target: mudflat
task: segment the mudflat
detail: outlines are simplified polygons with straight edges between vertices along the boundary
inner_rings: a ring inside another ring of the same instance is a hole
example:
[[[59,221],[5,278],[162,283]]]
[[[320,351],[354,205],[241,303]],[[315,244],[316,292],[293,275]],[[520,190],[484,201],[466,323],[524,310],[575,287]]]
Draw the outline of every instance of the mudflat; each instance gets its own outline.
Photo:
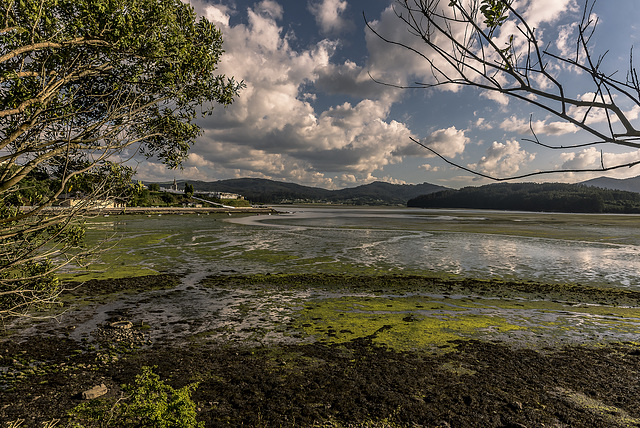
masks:
[[[640,343],[640,292],[622,289],[589,287],[576,284],[548,284],[403,275],[360,276],[315,274],[311,275],[216,275],[185,288],[178,277],[164,275],[88,282],[64,294],[65,310],[54,319],[9,324],[0,342],[0,421],[34,427],[55,421],[58,427],[71,423],[68,412],[84,402],[82,392],[104,384],[108,393],[92,401],[108,408],[123,396],[123,385],[132,384],[144,366],[154,367],[155,374],[175,388],[198,382],[193,394],[198,417],[206,426],[317,427],[640,427]],[[206,318],[185,297],[195,294],[201,300],[211,298]]]

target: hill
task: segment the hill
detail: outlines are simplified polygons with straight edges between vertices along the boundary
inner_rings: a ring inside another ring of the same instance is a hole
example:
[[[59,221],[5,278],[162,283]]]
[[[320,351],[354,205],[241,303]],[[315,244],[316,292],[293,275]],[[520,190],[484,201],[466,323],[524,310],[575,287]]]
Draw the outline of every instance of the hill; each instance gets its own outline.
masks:
[[[534,183],[500,183],[476,187],[467,187],[457,190],[447,190],[422,196],[409,200],[407,205],[411,207],[434,208],[458,208],[558,212],[589,213],[640,213],[640,193],[604,189],[577,184],[551,183],[538,184]]]
[[[215,191],[237,193],[255,203],[291,203],[318,202],[343,203],[360,205],[377,204],[406,204],[408,200],[421,195],[443,190],[448,188],[427,183],[412,185],[396,185],[388,183],[376,182],[356,187],[337,190],[332,190],[264,179],[248,178],[240,178],[212,182],[196,181],[188,181],[196,191],[205,192]],[[186,181],[182,180],[178,182],[178,188],[183,188]],[[163,186],[167,186],[171,183],[157,183]]]
[[[606,177],[601,177],[594,179],[589,180],[579,183],[588,186],[597,187],[606,189],[628,191],[633,192],[640,193],[640,176],[624,179],[618,179]]]

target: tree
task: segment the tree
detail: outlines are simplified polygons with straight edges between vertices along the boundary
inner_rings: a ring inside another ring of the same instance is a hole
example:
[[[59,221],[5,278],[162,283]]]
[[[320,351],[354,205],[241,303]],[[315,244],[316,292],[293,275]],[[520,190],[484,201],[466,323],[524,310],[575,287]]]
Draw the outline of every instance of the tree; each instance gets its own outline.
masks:
[[[61,289],[54,271],[81,254],[82,228],[78,219],[87,211],[120,194],[138,190],[130,181],[134,170],[122,163],[135,154],[157,157],[172,169],[179,166],[201,129],[193,122],[199,113],[209,114],[215,104],[228,106],[244,84],[215,73],[223,51],[221,32],[204,18],[197,20],[193,9],[179,0],[3,0],[0,5],[0,317],[23,315],[36,304],[53,302]],[[47,191],[32,188],[34,177],[48,177]],[[69,207],[54,207],[61,196],[73,198]]]
[[[192,185],[187,182],[185,182],[184,187],[184,192],[185,196],[189,198],[193,195],[194,191],[193,185]]]
[[[547,149],[571,149],[608,144],[640,149],[640,129],[633,125],[630,116],[622,106],[640,107],[640,81],[633,63],[633,48],[630,54],[630,66],[624,79],[604,71],[603,62],[605,54],[595,58],[590,42],[598,24],[592,14],[596,0],[586,0],[574,43],[576,52],[569,56],[553,51],[550,45],[543,45],[537,37],[536,30],[527,21],[521,8],[528,3],[509,0],[398,0],[395,11],[397,16],[419,43],[407,43],[387,38],[368,25],[373,32],[387,42],[404,48],[421,57],[430,67],[433,81],[399,88],[434,88],[450,85],[475,88],[492,93],[497,93],[532,105],[569,123],[590,135],[590,140],[577,145],[553,145],[541,141],[535,133],[530,119],[531,138],[525,139]],[[499,181],[560,172],[600,172],[638,165],[640,161],[606,166],[601,154],[601,168],[595,169],[538,171],[514,177],[493,177],[457,164],[415,138],[415,142],[450,164],[480,176]],[[566,82],[560,82],[554,70],[572,68],[589,77],[592,87],[583,91],[592,94],[589,98],[569,94]],[[605,116],[605,126],[595,125],[592,118],[598,115]]]

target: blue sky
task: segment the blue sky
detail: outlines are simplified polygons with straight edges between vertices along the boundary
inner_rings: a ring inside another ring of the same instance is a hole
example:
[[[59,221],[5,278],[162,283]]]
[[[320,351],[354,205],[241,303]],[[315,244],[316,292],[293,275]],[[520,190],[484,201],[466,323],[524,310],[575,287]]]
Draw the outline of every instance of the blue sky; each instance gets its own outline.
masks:
[[[151,181],[180,179],[209,181],[243,177],[257,177],[334,189],[365,184],[377,180],[395,183],[432,183],[452,187],[484,184],[488,181],[448,165],[409,140],[412,136],[459,164],[493,175],[510,176],[538,170],[598,167],[602,149],[606,163],[640,160],[639,150],[605,146],[575,150],[546,150],[526,142],[531,113],[538,136],[548,144],[571,144],[591,138],[560,120],[519,101],[493,97],[474,89],[397,89],[375,83],[368,75],[387,82],[404,84],[431,79],[425,60],[382,41],[366,28],[363,14],[382,33],[396,40],[416,43],[392,11],[393,0],[247,0],[225,1],[189,0],[198,14],[214,22],[223,32],[225,53],[219,71],[245,81],[247,86],[231,108],[217,108],[212,116],[198,120],[205,133],[197,140],[182,170],[171,171],[152,160],[138,164],[138,178]],[[635,0],[601,0],[594,10],[599,22],[593,45],[594,53],[605,53],[606,70],[619,70],[623,79],[627,69],[629,51],[640,35],[636,22],[640,16],[640,3]],[[515,4],[536,25],[538,37],[557,53],[567,48],[564,35],[573,35],[584,4],[575,0],[520,0]],[[579,96],[591,91],[585,76],[565,67],[555,72],[572,94]],[[580,182],[602,174],[556,174],[528,180]],[[608,175],[621,178],[640,175],[640,168],[628,168]],[[631,118],[637,118],[640,108],[624,104]]]

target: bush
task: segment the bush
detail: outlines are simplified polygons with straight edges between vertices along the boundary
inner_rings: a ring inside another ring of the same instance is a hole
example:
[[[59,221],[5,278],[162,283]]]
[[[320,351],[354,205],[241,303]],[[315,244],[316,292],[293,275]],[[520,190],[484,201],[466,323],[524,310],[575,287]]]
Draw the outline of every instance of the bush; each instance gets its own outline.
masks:
[[[115,404],[111,404],[105,400],[96,400],[79,405],[70,412],[73,422],[72,427],[79,428],[98,426],[103,427],[124,427],[185,428],[203,427],[204,423],[196,421],[196,406],[191,397],[191,393],[198,387],[197,383],[191,384],[177,390],[166,384],[153,371],[150,367],[142,367],[142,373],[136,376],[135,384],[123,387],[124,391],[128,394],[124,399],[118,400]]]

